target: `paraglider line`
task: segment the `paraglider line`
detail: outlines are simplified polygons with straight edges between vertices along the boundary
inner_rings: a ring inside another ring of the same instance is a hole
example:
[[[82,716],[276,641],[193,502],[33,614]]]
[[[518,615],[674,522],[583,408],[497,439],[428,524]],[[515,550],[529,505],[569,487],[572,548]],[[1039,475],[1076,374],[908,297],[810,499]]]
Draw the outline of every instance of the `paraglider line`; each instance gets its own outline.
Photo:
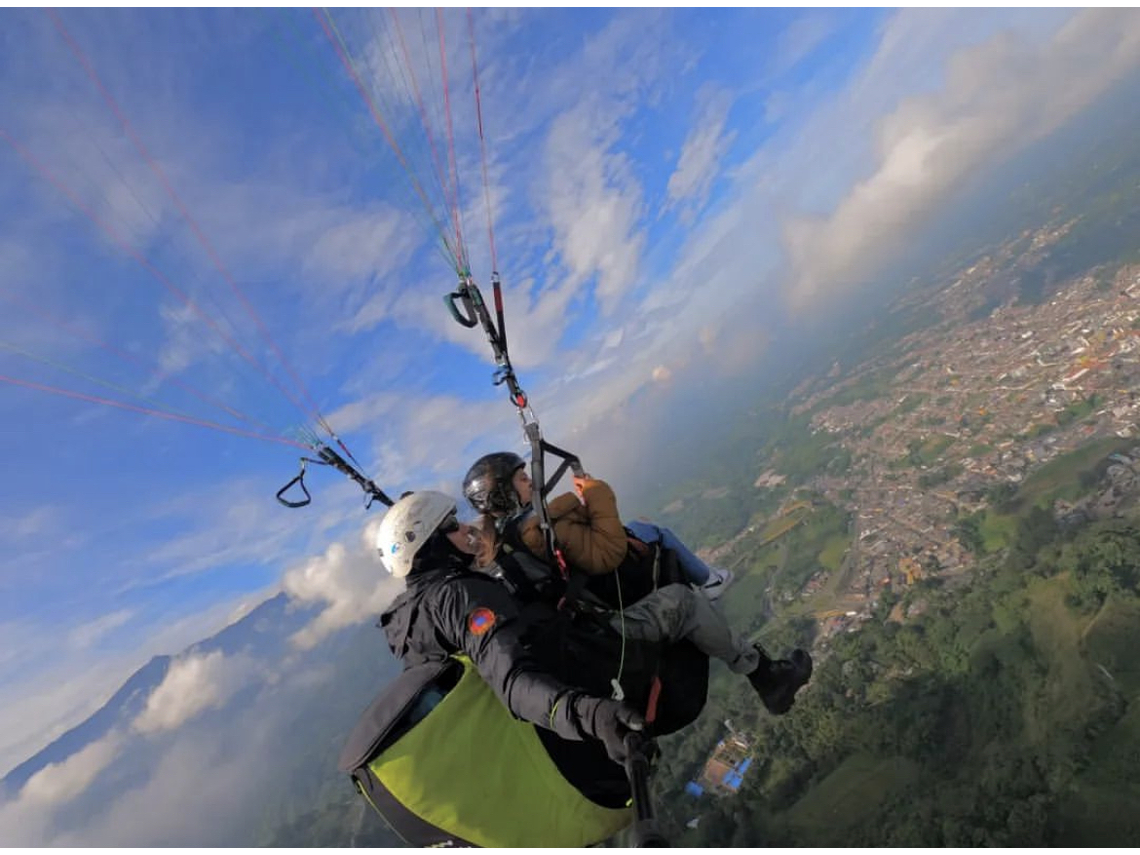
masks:
[[[405,65],[408,70],[421,120],[431,153],[435,176],[444,192],[445,200],[448,195],[444,177],[444,172],[431,129],[426,110],[413,65],[396,9],[389,6],[388,10],[398,36]],[[448,199],[448,204],[458,208],[458,203]]]
[[[230,406],[209,396],[172,374],[162,374],[158,369],[136,356],[113,346],[93,336],[54,318],[39,308],[10,294],[0,293],[0,298],[17,305],[37,315],[47,323],[105,350],[126,361],[139,365],[150,372],[153,380],[173,383],[206,403],[219,408],[235,418],[253,425],[268,428],[266,424],[243,414]]]
[[[174,421],[206,427],[238,435],[288,445],[309,451],[309,447],[297,441],[282,437],[268,435],[198,419],[165,412],[160,410],[142,407],[99,397],[0,375],[0,381],[19,386],[145,414]]]
[[[183,291],[139,252],[122,238],[111,224],[106,223],[80,201],[73,191],[55,176],[26,149],[14,140],[4,129],[0,127],[0,136],[30,165],[69,199],[76,208],[106,233],[117,246],[153,275],[170,291],[192,310],[231,347],[270,381],[296,406],[304,413],[304,409],[290,392],[238,343],[223,330]]]
[[[257,313],[244,295],[230,272],[187,208],[162,169],[154,159],[113,97],[104,85],[89,59],[70,34],[56,10],[48,8],[47,12],[61,35],[148,166],[157,177],[215,266],[226,281],[248,315],[254,322],[264,340],[281,363],[306,402],[309,415],[322,422],[319,411],[301,380],[296,374]],[[305,413],[306,407],[302,405],[301,410]],[[290,396],[294,403],[299,403]]]
[[[479,83],[473,15],[468,7],[467,16],[477,120],[480,148],[485,207],[487,219],[491,264],[493,275],[497,276],[498,268],[493,226],[493,215],[490,196],[485,139],[481,106],[481,93]],[[498,288],[495,292],[497,308],[502,317],[501,299]]]
[[[327,10],[313,8],[314,14],[345,68],[364,100],[374,121],[381,130],[413,184],[436,228],[440,233],[458,272],[460,263],[458,254],[448,243],[445,231],[435,215],[430,202],[387,125],[379,113],[371,96],[357,72],[344,44]]]
[[[465,271],[469,270],[469,262],[462,237],[461,214],[461,204],[458,180],[451,105],[446,56],[444,29],[441,9],[436,7],[436,16],[441,65],[441,75],[443,87],[448,137],[448,149],[450,173],[454,203],[453,219],[460,261]]]

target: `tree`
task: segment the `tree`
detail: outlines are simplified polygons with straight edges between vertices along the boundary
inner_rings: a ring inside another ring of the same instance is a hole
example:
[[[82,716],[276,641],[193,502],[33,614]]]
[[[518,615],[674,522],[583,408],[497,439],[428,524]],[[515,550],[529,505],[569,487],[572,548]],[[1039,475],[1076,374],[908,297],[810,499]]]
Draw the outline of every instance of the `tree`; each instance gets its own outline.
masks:
[[[1036,505],[1030,508],[1029,512],[1020,518],[1015,536],[1006,563],[1011,569],[1027,569],[1033,567],[1036,562],[1038,551],[1044,546],[1052,542],[1058,533],[1058,527],[1051,511]]]
[[[1003,505],[1008,502],[1017,494],[1017,486],[1011,482],[1005,481],[991,486],[985,490],[985,497],[992,506],[1001,510]]]
[[[975,554],[980,554],[984,552],[984,541],[980,531],[980,525],[983,512],[976,513],[963,517],[952,527],[952,532],[964,548]]]

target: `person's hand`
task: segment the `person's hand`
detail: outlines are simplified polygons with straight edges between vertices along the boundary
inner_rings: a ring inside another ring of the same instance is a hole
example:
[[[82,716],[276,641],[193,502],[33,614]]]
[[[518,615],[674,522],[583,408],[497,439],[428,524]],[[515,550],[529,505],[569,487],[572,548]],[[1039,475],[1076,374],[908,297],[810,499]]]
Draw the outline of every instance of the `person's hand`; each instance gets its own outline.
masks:
[[[585,473],[580,476],[575,475],[572,479],[575,492],[583,503],[585,503],[584,490],[588,482],[594,479],[589,474]]]
[[[645,726],[645,720],[637,710],[624,703],[605,698],[582,696],[575,702],[575,708],[583,734],[601,740],[611,761],[623,766],[627,758],[625,739],[630,732],[641,731]]]

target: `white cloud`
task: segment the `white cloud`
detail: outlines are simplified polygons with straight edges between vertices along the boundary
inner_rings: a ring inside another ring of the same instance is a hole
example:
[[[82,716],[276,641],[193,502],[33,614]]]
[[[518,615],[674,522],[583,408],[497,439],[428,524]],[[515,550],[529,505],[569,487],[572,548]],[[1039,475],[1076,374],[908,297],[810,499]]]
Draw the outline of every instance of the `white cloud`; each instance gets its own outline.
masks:
[[[64,761],[46,766],[30,778],[15,797],[0,803],[0,838],[7,847],[40,847],[46,845],[51,836],[51,829],[58,811],[89,788],[102,771],[108,767],[124,750],[125,740],[121,734],[113,732],[75,752]]]
[[[438,488],[449,494],[458,494],[460,477],[474,458],[469,449],[484,446],[490,437],[497,437],[496,445],[501,445],[504,436],[517,437],[520,433],[515,409],[501,392],[494,399],[473,401],[453,395],[426,395],[409,391],[405,393],[383,392],[369,395],[332,413],[330,418],[334,424],[347,426],[345,430],[361,430],[372,426],[373,443],[372,456],[377,462],[373,476],[377,483],[392,496],[405,489]],[[414,482],[424,479],[440,479],[434,484]]]
[[[32,807],[17,800],[0,803],[0,836],[8,848],[22,847],[43,846],[48,834],[51,812],[42,806]]]
[[[0,624],[0,641],[5,652],[0,661],[5,671],[4,699],[0,706],[0,774],[27,759],[50,742],[97,710],[121,683],[124,675],[139,664],[136,653],[126,656],[108,655],[106,651],[80,651],[69,647],[67,658],[60,660],[57,655],[58,639],[51,639],[49,631],[33,624],[6,624]]]
[[[59,509],[53,506],[43,505],[0,519],[0,539],[23,539],[44,534],[59,524]]]
[[[905,101],[879,124],[877,164],[873,173],[853,187],[827,218],[799,218],[788,225],[785,237],[795,276],[791,296],[798,305],[866,274],[890,252],[905,244],[907,238],[971,173],[1003,160],[1019,148],[1050,133],[1140,64],[1140,19],[1134,11],[1092,10],[1080,13],[1044,44],[1034,44],[1012,34],[995,37],[979,46],[964,50],[952,58],[944,90]]]
[[[259,727],[247,719],[239,722],[247,737],[236,751],[223,736],[187,738],[178,736],[140,785],[131,786],[107,801],[105,811],[90,818],[78,830],[53,824],[47,839],[39,844],[63,847],[105,846],[115,847],[224,846],[235,840],[253,840],[251,835],[240,830],[249,826],[251,805],[250,769],[257,766],[258,754],[275,750],[271,738],[277,738],[277,750],[288,737],[277,722],[266,722]]]
[[[617,140],[613,134],[611,121],[596,105],[587,102],[555,119],[547,138],[545,155],[548,183],[545,202],[554,233],[554,245],[559,258],[569,270],[569,283],[578,286],[596,277],[595,292],[604,313],[612,312],[619,298],[636,282],[646,235],[637,228],[642,212],[642,190],[632,174],[627,157],[614,150]]]
[[[774,124],[780,121],[788,113],[794,102],[793,94],[786,90],[773,90],[766,97],[764,103],[764,121],[770,124]]]
[[[258,592],[257,594],[243,599],[231,608],[225,620],[225,626],[230,626],[241,620],[272,595],[266,592]]]
[[[275,276],[295,278],[306,284],[285,286],[300,289],[310,304],[359,290],[363,285],[381,281],[405,264],[411,252],[424,241],[423,229],[410,212],[379,201],[355,206],[341,199],[343,192],[331,182],[353,180],[351,175],[329,178],[330,186],[303,187],[298,177],[309,165],[304,162],[271,163],[242,182],[194,183],[192,198],[187,202],[227,266],[237,276],[264,277],[269,270]],[[255,329],[235,305],[235,314],[251,331]],[[255,299],[255,289],[244,288],[253,303],[273,297]],[[355,161],[348,161],[345,168],[361,165]],[[210,174],[210,163],[201,168]]]
[[[23,806],[61,805],[86,790],[100,772],[104,769],[118,756],[123,744],[122,735],[112,733],[86,746],[59,763],[48,765],[33,775],[22,788],[18,797]]]
[[[65,637],[68,643],[61,649],[60,638],[36,623],[0,623],[0,666],[5,669],[4,701],[0,705],[0,775],[25,760],[99,709],[133,672],[153,656],[178,651],[217,632],[243,616],[239,608],[250,609],[279,592],[279,584],[223,600],[191,614],[181,615],[152,608],[132,616],[137,627],[126,638],[94,648],[75,643],[87,636],[98,635],[123,619],[121,611],[76,628]]]
[[[375,619],[404,586],[402,580],[396,580],[386,573],[376,553],[375,538],[381,515],[377,515],[366,524],[354,548],[338,543],[331,544],[323,555],[313,557],[286,572],[282,587],[291,597],[305,603],[322,603],[326,606],[311,623],[292,636],[291,640],[299,649],[310,649],[334,631],[370,618]]]
[[[329,414],[330,422],[343,432],[358,431],[373,425],[383,424],[392,416],[399,412],[404,397],[394,391],[374,393],[363,399],[346,404]]]
[[[143,734],[151,734],[175,729],[204,711],[221,706],[241,685],[242,679],[252,672],[251,663],[242,657],[226,657],[220,650],[204,654],[190,654],[173,661],[162,683],[152,691],[143,710],[133,722],[134,729]]]
[[[350,214],[346,211],[340,221],[332,223],[328,228],[314,229],[312,251],[304,261],[308,271],[331,277],[364,277],[383,273],[391,268],[391,259],[407,255],[417,242],[408,236],[411,231],[405,216],[392,208]]]
[[[754,369],[767,344],[766,329],[779,322],[778,306],[764,296],[769,292],[766,282],[776,264],[776,233],[770,217],[758,214],[767,207],[753,188],[750,195],[740,195],[714,212],[702,217],[701,224],[678,249],[677,258],[666,278],[653,282],[637,305],[625,314],[626,333],[616,357],[626,377],[614,380],[614,388],[625,388],[616,396],[622,400],[638,388],[630,382],[633,378],[644,384],[655,365],[663,365],[675,375],[684,367],[701,360],[709,371],[716,372],[729,367],[735,372],[750,355]],[[605,412],[598,396],[591,391],[587,412]]]
[[[176,374],[203,360],[226,352],[229,345],[226,340],[234,341],[234,333],[202,308],[196,301],[162,304],[159,314],[166,337],[158,354],[158,366],[163,376]],[[152,392],[158,385],[157,375],[147,388]],[[218,328],[212,329],[203,318],[209,318]]]
[[[836,30],[840,23],[834,14],[812,11],[797,17],[779,36],[777,42],[777,49],[772,61],[771,75],[776,76],[787,72],[807,58]]]
[[[731,95],[723,90],[707,88],[698,95],[698,112],[694,119],[692,129],[682,148],[675,171],[670,177],[667,190],[670,207],[683,203],[683,220],[690,223],[692,218],[705,204],[713,182],[718,173],[721,160],[735,139],[736,131],[726,130],[729,110],[732,103]]]
[[[125,743],[114,770],[116,785],[85,796],[83,808],[67,814],[24,802],[0,807],[0,839],[11,845],[74,847],[252,846],[269,827],[251,821],[251,817],[278,817],[299,807],[304,797],[286,787],[250,787],[250,768],[257,768],[268,780],[287,781],[301,769],[313,768],[316,774],[331,773],[337,747],[330,745],[319,768],[281,748],[297,737],[296,716],[303,711],[318,711],[322,704],[314,699],[327,697],[345,673],[332,662],[310,663],[303,659],[281,673],[282,679],[259,684],[263,671],[247,679],[253,690],[250,706],[227,707],[227,714],[206,728],[187,728],[170,732],[161,740]],[[377,668],[376,677],[391,670]]]
[[[126,587],[154,586],[171,579],[202,573],[235,563],[269,566],[282,563],[306,543],[312,543],[350,518],[352,506],[341,504],[339,513],[318,516],[284,512],[271,498],[264,481],[241,480],[211,484],[199,491],[186,492],[167,502],[146,508],[142,514],[125,520],[135,527],[154,524],[177,525],[182,533],[169,537],[126,564],[130,581]],[[339,480],[320,488],[331,499],[359,494],[359,488]],[[145,573],[136,572],[139,567],[145,568]]]
[[[71,92],[63,103],[46,99],[24,114],[27,124],[13,134],[20,146],[30,152],[33,159],[21,161],[34,181],[30,186],[54,216],[74,218],[82,229],[117,247],[124,245],[143,251],[158,236],[168,202],[161,187],[129,141],[123,138],[120,127],[101,103],[77,97]],[[81,136],[74,132],[77,124],[85,129]]]
[[[78,649],[86,649],[96,646],[104,636],[127,623],[135,614],[134,609],[121,609],[75,627],[68,632],[68,644],[72,647]]]
[[[142,847],[199,846],[252,845],[256,836],[250,829],[250,818],[264,808],[266,796],[250,786],[250,768],[264,768],[266,755],[275,756],[290,737],[276,709],[259,708],[260,721],[248,715],[226,723],[210,734],[175,734],[170,744],[144,776],[133,778],[121,792],[109,793],[101,812],[83,817],[82,823],[47,822],[38,837],[27,841],[29,845],[64,847]],[[273,774],[285,774],[275,767]]]

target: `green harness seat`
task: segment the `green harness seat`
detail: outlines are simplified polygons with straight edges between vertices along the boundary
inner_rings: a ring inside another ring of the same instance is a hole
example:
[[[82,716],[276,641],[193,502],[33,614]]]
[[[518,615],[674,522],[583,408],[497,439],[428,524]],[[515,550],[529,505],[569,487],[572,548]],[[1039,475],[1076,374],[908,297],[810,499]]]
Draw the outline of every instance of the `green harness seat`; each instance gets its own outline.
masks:
[[[634,822],[632,808],[608,809],[589,800],[565,779],[544,748],[532,724],[514,718],[464,655],[457,655],[445,661],[428,663],[405,670],[365,711],[346,744],[340,759],[340,769],[350,774],[362,794],[404,840],[414,846],[455,845],[490,847],[580,847],[602,842]]]

